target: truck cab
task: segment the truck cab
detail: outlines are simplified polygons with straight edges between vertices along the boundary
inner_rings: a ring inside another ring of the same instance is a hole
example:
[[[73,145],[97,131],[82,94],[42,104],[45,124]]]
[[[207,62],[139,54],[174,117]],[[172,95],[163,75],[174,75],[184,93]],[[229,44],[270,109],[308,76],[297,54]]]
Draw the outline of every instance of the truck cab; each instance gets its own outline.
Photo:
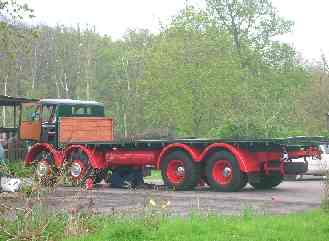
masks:
[[[104,105],[95,101],[85,101],[66,99],[41,99],[39,102],[23,103],[20,119],[21,120],[19,133],[22,140],[28,140],[41,143],[49,143],[57,147],[59,144],[59,128],[61,119],[65,118],[84,117],[104,117]]]

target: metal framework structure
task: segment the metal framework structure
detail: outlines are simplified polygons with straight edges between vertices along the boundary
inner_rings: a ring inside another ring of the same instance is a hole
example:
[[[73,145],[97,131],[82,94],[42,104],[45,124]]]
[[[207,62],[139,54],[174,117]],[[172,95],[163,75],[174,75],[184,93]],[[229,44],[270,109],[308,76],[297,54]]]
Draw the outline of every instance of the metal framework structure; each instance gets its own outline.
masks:
[[[2,107],[2,113],[5,113],[6,108],[12,108],[12,123],[8,126],[3,125],[5,121],[4,120],[5,116],[2,115],[3,120],[1,122],[0,131],[1,141],[5,151],[5,159],[12,160],[18,160],[23,158],[26,152],[26,148],[24,144],[19,140],[18,135],[18,126],[20,121],[19,118],[22,106],[22,103],[27,103],[39,101],[36,99],[32,99],[20,97],[15,97],[0,95],[0,107]]]

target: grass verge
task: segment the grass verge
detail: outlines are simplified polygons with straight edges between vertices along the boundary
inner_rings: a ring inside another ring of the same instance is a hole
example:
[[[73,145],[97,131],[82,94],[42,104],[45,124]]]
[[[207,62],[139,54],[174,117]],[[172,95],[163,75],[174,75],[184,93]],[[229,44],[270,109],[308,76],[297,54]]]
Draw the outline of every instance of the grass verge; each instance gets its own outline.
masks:
[[[133,241],[143,240],[180,241],[208,241],[220,240],[227,241],[231,240],[242,241],[291,241],[295,240],[302,241],[321,241],[328,240],[329,234],[329,216],[321,211],[316,211],[312,212],[299,214],[294,214],[283,216],[261,216],[243,215],[239,217],[208,216],[194,215],[187,218],[154,218],[151,222],[146,219],[126,220],[119,220],[111,219],[106,222],[99,232],[79,238],[70,238],[64,240],[68,241],[96,241],[100,240]]]
[[[88,205],[80,206],[78,197],[73,201],[77,206],[55,213],[47,207],[45,199],[26,199],[28,208],[19,208],[11,207],[10,201],[5,204],[0,201],[0,240],[53,241],[99,241],[103,240],[126,241],[152,240],[167,241],[212,241],[219,240],[228,241],[232,240],[237,241],[321,241],[329,240],[329,215],[324,208],[307,212],[284,215],[256,215],[248,208],[239,216],[224,216],[200,214],[196,213],[186,217],[170,217],[166,211],[169,201],[164,207],[153,204],[154,200],[150,199],[149,204],[141,214],[136,216],[118,213],[107,216],[94,215],[92,199]]]
[[[8,218],[8,212],[6,218],[0,215],[0,239],[2,241],[8,240],[23,241],[58,241],[62,240],[66,237],[70,237],[84,234],[92,231],[95,232],[97,226],[92,226],[97,224],[101,219],[95,216],[91,216],[87,214],[69,212],[65,213],[49,214],[49,211],[42,208],[42,206],[35,206],[31,208],[11,210],[16,212],[15,218]],[[4,209],[4,205],[0,205],[0,213],[1,215],[1,209]]]

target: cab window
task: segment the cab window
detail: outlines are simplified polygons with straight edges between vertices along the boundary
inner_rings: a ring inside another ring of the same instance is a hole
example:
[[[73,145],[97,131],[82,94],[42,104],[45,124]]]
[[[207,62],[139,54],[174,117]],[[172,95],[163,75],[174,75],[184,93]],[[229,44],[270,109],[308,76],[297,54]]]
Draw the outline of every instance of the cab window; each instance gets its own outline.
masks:
[[[71,108],[73,108],[73,115],[86,115],[86,111],[87,107],[80,107],[76,106]]]
[[[34,103],[26,103],[22,105],[22,121],[36,121],[40,120],[40,109],[41,111],[40,105],[38,105]]]
[[[61,116],[67,117],[74,116],[104,116],[104,107],[102,106],[92,106],[78,105],[74,106],[68,105],[60,105],[62,106],[58,106],[58,115]]]

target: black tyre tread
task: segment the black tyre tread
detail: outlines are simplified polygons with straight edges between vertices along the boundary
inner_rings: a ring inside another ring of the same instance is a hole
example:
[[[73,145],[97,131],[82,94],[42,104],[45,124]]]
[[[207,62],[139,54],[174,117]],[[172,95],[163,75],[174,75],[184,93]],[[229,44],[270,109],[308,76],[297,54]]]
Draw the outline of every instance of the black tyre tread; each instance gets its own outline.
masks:
[[[188,154],[183,151],[173,151],[164,157],[164,158],[161,162],[161,172],[165,185],[166,185],[175,189],[176,190],[190,190],[194,188],[197,184],[200,179],[201,169],[199,163],[195,163]],[[171,183],[168,179],[166,175],[166,171],[167,167],[169,161],[175,159],[182,160],[184,163],[185,175],[185,179],[179,185]]]
[[[247,184],[248,182],[248,178],[247,174],[243,173],[242,174],[242,178],[239,189],[237,190],[240,190],[244,188]]]
[[[297,179],[297,175],[292,175],[294,174],[290,175],[285,175],[284,180],[291,181],[296,181]]]
[[[205,170],[208,182],[209,182],[210,186],[213,190],[224,192],[235,192],[241,190],[247,183],[247,178],[245,173],[241,172],[239,165],[237,161],[233,155],[227,151],[218,151],[214,153],[206,160],[206,166]],[[224,186],[219,184],[220,183],[216,182],[212,176],[212,171],[215,161],[220,160],[220,159],[224,159],[229,161],[230,162],[232,166],[232,170],[233,174],[231,183],[228,184]]]
[[[262,190],[267,189],[269,189],[273,188],[277,186],[283,181],[283,177],[280,175],[273,175],[265,176],[267,175],[262,175],[260,178],[260,182],[250,182],[250,185],[254,187],[256,189]]]
[[[100,171],[96,174],[94,182],[95,184],[99,183],[103,180],[105,180],[107,182],[109,174],[108,176],[108,169],[103,169],[105,170]]]

